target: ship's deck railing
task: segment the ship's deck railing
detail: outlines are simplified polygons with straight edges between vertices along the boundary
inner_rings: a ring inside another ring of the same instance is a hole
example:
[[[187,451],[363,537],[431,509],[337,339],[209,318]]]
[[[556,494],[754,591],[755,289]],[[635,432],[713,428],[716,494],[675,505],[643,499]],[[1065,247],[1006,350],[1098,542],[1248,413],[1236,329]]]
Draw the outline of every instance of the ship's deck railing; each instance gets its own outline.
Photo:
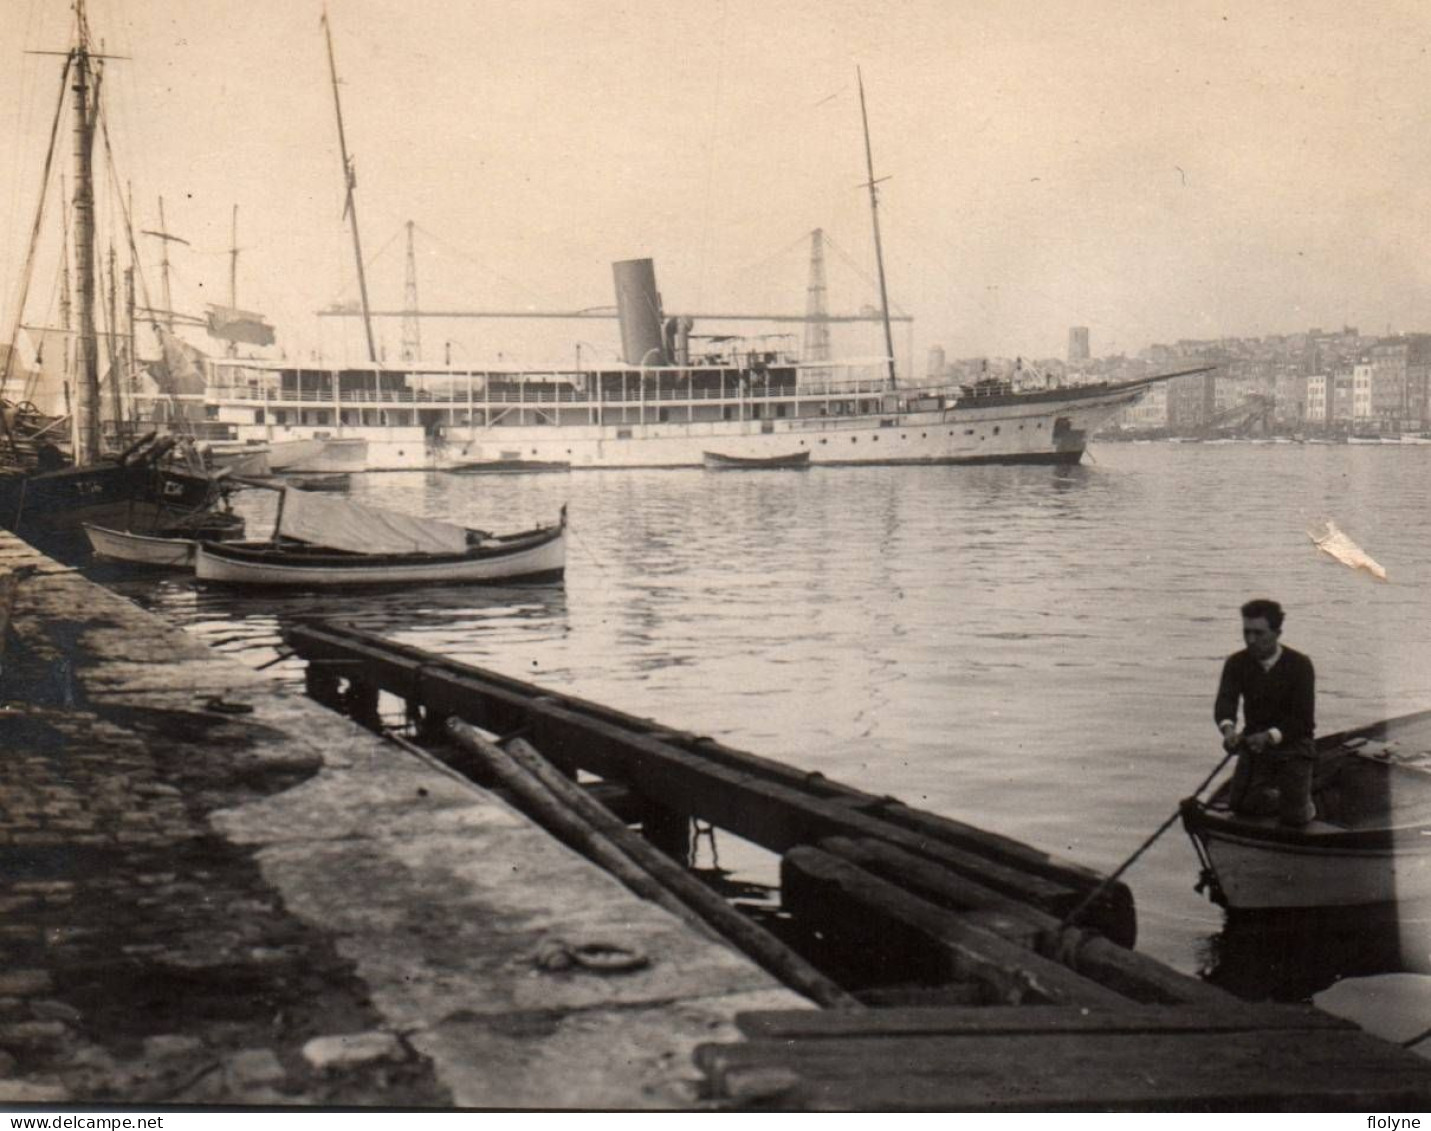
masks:
[[[659,402],[718,401],[733,403],[752,400],[833,399],[880,395],[888,391],[885,381],[810,384],[799,387],[754,385],[721,389],[683,389],[676,387],[626,391],[625,395],[594,395],[584,390],[529,385],[523,389],[482,390],[437,392],[426,390],[343,390],[335,397],[331,390],[289,390],[218,386],[210,389],[209,399],[248,404],[331,406],[335,401],[342,405],[408,405],[461,408],[485,404],[565,404],[595,406],[634,406]]]

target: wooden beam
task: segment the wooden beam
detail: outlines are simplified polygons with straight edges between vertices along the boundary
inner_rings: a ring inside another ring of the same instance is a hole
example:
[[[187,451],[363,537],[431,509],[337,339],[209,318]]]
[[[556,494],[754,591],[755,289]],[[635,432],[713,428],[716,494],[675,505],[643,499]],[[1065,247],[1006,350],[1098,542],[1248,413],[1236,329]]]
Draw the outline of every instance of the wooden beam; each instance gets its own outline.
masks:
[[[903,949],[921,944],[946,967],[946,980],[975,980],[987,986],[999,1001],[1014,1005],[1025,1001],[1110,1007],[1130,1004],[1127,998],[968,921],[964,917],[917,898],[901,888],[816,848],[802,847],[788,852],[781,861],[783,903],[801,922],[813,925],[835,940],[851,928]],[[911,955],[898,953],[892,963],[902,968],[911,964]]]
[[[914,810],[891,798],[878,798],[811,774],[573,697],[553,693],[525,682],[450,661],[343,626],[308,624],[289,629],[288,642],[309,659],[359,657],[371,664],[370,678],[401,697],[501,734],[525,728],[547,757],[570,773],[578,768],[625,783],[658,804],[672,805],[776,852],[826,836],[873,837],[930,858],[1056,915],[1067,913],[1099,880],[1097,873],[1055,859],[1008,838]],[[1102,896],[1084,920],[1121,944],[1131,945],[1137,932],[1130,891],[1119,883]]]
[[[820,1110],[1151,1110],[1361,1111],[1421,1110],[1431,1101],[1431,1066],[1414,1055],[1362,1032],[1340,1030],[1203,1032],[1163,1032],[970,1034],[950,1037],[882,1037],[803,1041],[783,1040],[700,1046],[695,1055],[716,1097],[757,1071],[784,1070],[790,1077],[781,1105]]]
[[[887,1008],[852,1016],[827,1012],[791,1010],[747,1012],[737,1016],[737,1027],[750,1040],[789,1041],[885,1036],[944,1036],[1048,1033],[1173,1032],[1215,1032],[1323,1029],[1358,1030],[1356,1024],[1305,1005],[1244,1003],[1235,999],[1226,1007],[1128,1004],[1113,1008],[1052,1005]]]
[[[683,868],[639,836],[546,761],[532,746],[521,739],[510,740],[506,751],[486,739],[470,725],[456,718],[448,720],[447,732],[466,749],[483,759],[541,823],[564,834],[575,846],[622,879],[633,890],[687,920],[694,920],[703,931],[712,931],[796,991],[829,1008],[861,1009],[860,1003],[777,938],[746,917]]]
[[[1232,1004],[1239,1000],[1224,990],[1170,968],[1153,959],[1075,927],[1063,928],[1059,919],[1031,905],[1009,897],[969,877],[952,872],[931,861],[874,839],[826,838],[819,847],[948,910],[976,912],[979,925],[1064,964],[1095,981],[1139,1001],[1154,1003],[1201,1003],[1211,1006]]]

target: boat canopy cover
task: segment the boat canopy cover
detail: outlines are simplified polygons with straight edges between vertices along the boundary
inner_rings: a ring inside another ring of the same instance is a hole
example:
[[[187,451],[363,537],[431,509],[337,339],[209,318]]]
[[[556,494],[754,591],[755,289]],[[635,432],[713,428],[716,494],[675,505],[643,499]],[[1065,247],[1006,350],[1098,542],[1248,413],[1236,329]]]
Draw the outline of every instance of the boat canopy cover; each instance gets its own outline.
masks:
[[[468,549],[467,529],[439,520],[403,514],[363,505],[346,499],[287,488],[277,535],[328,548],[359,553],[462,553]]]

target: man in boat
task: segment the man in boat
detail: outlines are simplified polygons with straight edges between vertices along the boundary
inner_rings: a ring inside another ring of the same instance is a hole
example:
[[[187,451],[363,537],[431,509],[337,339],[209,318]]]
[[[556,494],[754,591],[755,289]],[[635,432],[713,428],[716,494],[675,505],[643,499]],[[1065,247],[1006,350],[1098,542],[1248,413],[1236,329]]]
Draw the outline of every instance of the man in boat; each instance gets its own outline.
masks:
[[[1233,810],[1251,815],[1277,815],[1283,825],[1304,826],[1316,814],[1311,792],[1316,753],[1313,738],[1315,727],[1315,675],[1311,659],[1279,642],[1285,613],[1276,601],[1256,598],[1241,607],[1245,648],[1229,657],[1224,664],[1213,713],[1227,751],[1240,755],[1231,790]],[[1240,701],[1244,725],[1242,731],[1236,726]]]

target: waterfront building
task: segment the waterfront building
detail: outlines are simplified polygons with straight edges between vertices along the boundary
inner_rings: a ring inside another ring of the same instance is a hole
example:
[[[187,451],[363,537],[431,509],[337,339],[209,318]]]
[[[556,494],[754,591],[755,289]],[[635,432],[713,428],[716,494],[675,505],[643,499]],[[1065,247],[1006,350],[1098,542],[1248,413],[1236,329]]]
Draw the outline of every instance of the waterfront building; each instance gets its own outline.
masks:
[[[1278,370],[1275,376],[1273,388],[1274,404],[1273,419],[1279,426],[1299,428],[1306,418],[1308,377],[1302,372],[1300,363],[1284,363]]]
[[[1407,365],[1407,374],[1405,419],[1408,430],[1421,431],[1431,427],[1431,415],[1428,411],[1428,386],[1431,386],[1431,361],[1422,361]]]
[[[1168,417],[1170,431],[1181,434],[1189,434],[1200,430],[1205,427],[1212,414],[1215,381],[1212,372],[1179,378],[1168,383]]]
[[[1349,425],[1353,418],[1353,366],[1344,366],[1338,368],[1332,375],[1328,408],[1327,421],[1329,425]]]
[[[1305,420],[1310,425],[1325,425],[1328,421],[1329,391],[1330,377],[1326,374],[1315,374],[1306,378],[1305,405]]]
[[[1356,364],[1352,371],[1351,400],[1351,419],[1355,425],[1364,425],[1373,419],[1372,402],[1372,380],[1375,366],[1367,359]]]
[[[1069,329],[1067,360],[1070,366],[1091,360],[1089,327],[1075,326]]]
[[[1410,339],[1401,338],[1381,342],[1372,348],[1370,358],[1372,373],[1370,404],[1370,414],[1384,430],[1394,431],[1401,427],[1406,411],[1407,368],[1410,351]]]
[[[1126,429],[1138,431],[1160,431],[1168,429],[1170,422],[1169,410],[1170,404],[1170,386],[1177,382],[1165,382],[1152,387],[1141,401],[1131,406],[1123,413],[1121,424]]]

